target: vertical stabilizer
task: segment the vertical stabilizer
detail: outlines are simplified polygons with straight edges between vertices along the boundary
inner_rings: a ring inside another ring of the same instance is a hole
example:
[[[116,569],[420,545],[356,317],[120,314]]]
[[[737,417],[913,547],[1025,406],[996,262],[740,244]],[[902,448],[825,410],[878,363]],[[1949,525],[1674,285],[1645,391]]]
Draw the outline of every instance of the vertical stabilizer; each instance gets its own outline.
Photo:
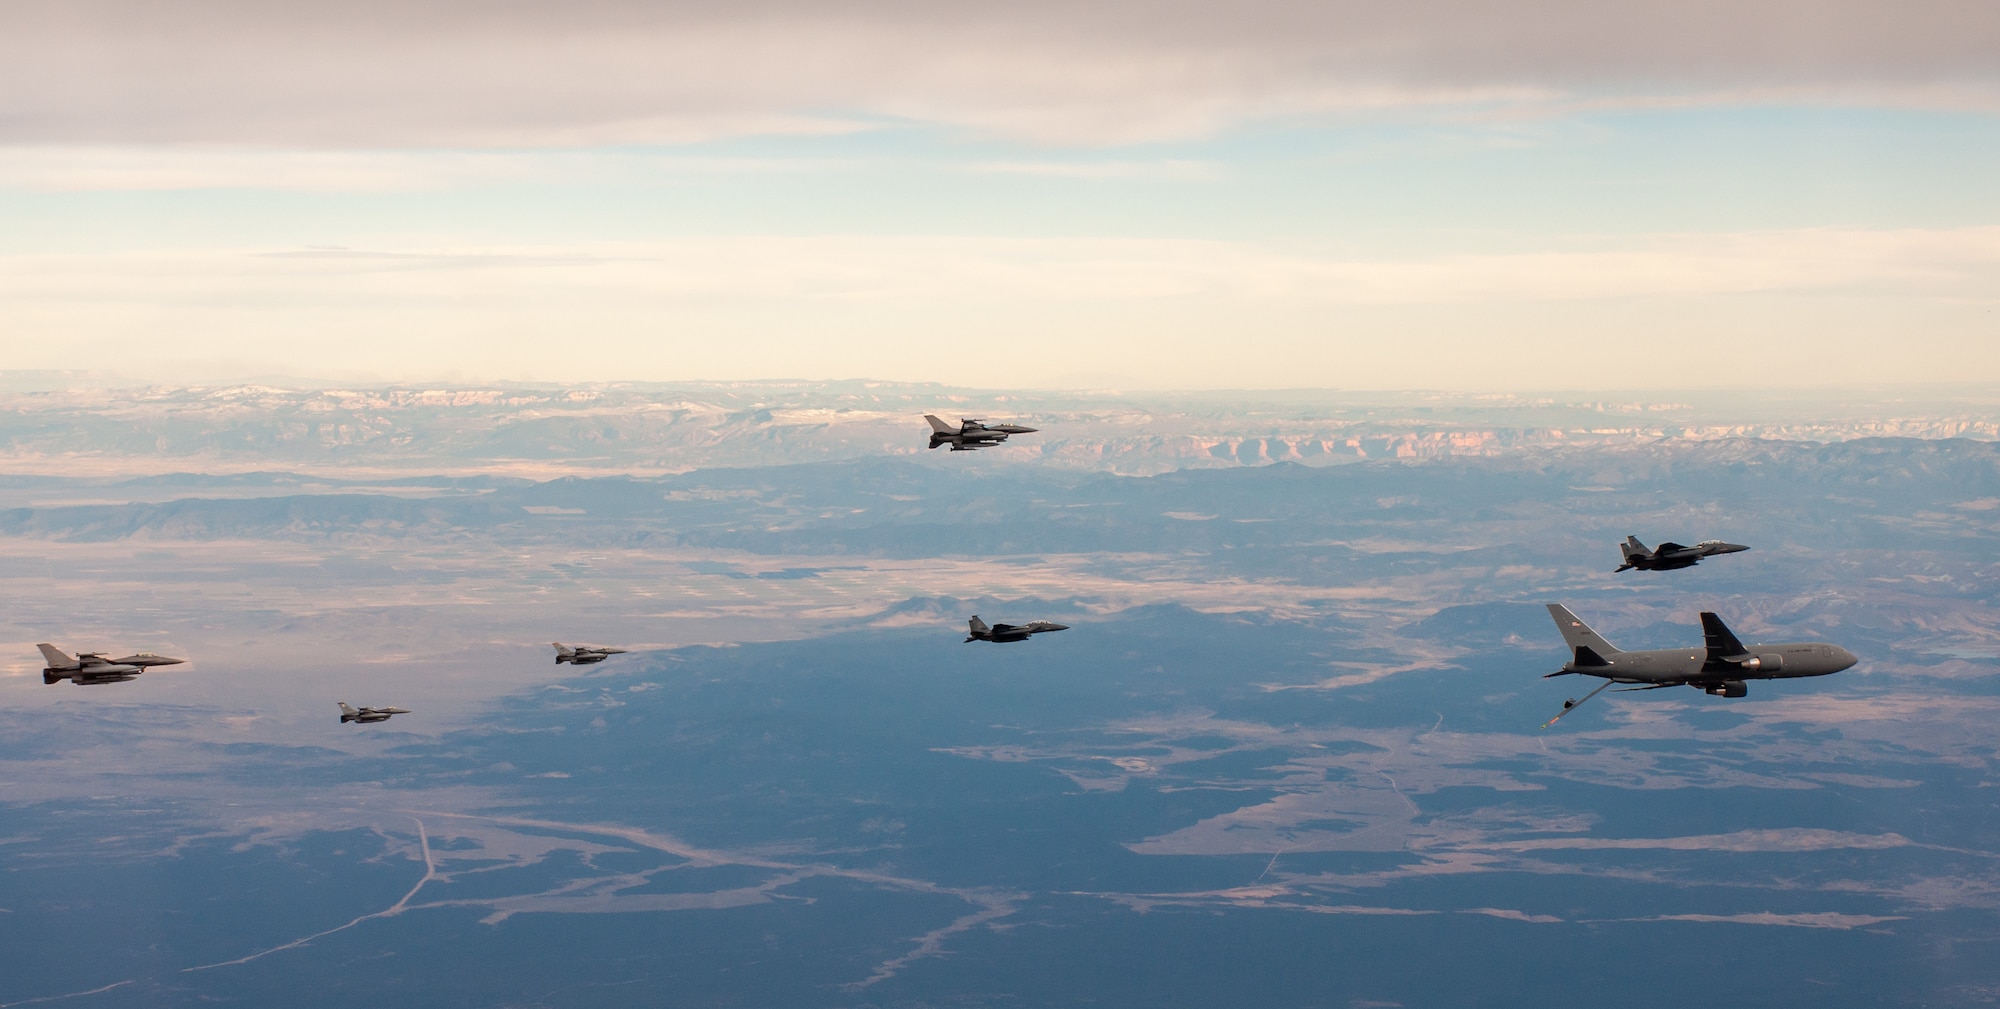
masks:
[[[990,632],[990,627],[979,617],[975,615],[969,619],[969,628],[972,633],[977,634],[981,634]]]
[[[952,427],[934,415],[925,415],[925,419],[931,427],[934,432],[941,434],[959,434],[959,429]]]
[[[1547,607],[1566,643],[1573,652],[1586,648],[1600,656],[1609,656],[1621,651],[1584,623],[1563,605],[1548,603]]]
[[[1749,653],[1740,641],[1715,613],[1705,611],[1700,613],[1708,655],[1711,660],[1733,661],[1743,658]]]
[[[343,701],[337,703],[343,714],[348,717],[353,717],[359,714],[358,710]]]
[[[75,669],[80,667],[77,659],[66,654],[49,643],[40,643],[36,646],[44,656],[49,669]]]
[[[1634,536],[1628,536],[1621,548],[1623,555],[1628,559],[1634,556],[1648,556],[1653,552]]]

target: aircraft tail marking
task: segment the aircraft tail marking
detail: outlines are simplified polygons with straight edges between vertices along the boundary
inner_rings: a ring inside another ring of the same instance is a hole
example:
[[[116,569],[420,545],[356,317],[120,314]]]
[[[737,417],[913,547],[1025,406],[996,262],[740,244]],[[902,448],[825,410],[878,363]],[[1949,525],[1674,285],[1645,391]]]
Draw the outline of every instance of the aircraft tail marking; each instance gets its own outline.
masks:
[[[1565,607],[1559,604],[1548,604],[1547,608],[1566,643],[1577,655],[1578,665],[1608,664],[1604,658],[1622,652],[1583,622]],[[1583,655],[1586,648],[1597,661],[1593,663]]]
[[[79,661],[75,658],[66,654],[49,643],[39,643],[37,647],[45,657],[49,669],[75,669],[80,667]]]

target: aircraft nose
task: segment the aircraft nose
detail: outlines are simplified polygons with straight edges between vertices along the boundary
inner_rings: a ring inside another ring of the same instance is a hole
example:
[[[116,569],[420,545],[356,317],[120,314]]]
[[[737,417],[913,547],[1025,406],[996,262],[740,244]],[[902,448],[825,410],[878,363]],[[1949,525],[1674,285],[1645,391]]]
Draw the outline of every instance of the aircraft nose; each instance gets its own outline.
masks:
[[[1060,631],[1070,629],[1070,626],[1057,623],[1051,623],[1047,629],[1050,631]]]

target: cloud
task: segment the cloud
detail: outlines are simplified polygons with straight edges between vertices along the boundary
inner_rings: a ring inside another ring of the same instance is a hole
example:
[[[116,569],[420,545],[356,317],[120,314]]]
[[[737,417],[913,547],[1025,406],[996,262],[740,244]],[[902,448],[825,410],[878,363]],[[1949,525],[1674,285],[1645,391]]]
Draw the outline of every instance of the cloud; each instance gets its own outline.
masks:
[[[1619,921],[1648,922],[1683,921],[1690,922],[1751,924],[1845,930],[1864,927],[1885,922],[1907,920],[1907,916],[1879,916],[1846,914],[1834,912],[1780,913],[1763,912],[1720,915],[1714,914],[1680,914],[1624,919]]]
[[[2000,45],[2000,22],[1980,3],[1893,4],[1884,0],[1748,0],[1742,3],[1426,0],[1391,5],[1357,0],[1026,2],[1001,5],[925,4],[902,0],[763,0],[729,5],[621,0],[507,4],[438,0],[416,7],[376,0],[339,4],[237,0],[80,0],[0,9],[0,143],[239,143],[305,147],[548,146],[678,142],[737,135],[847,131],[872,123],[916,122],[1041,143],[1098,146],[1207,135],[1249,121],[1426,108],[1485,112],[1701,102],[1823,102],[2000,108],[1992,54]]]
[[[1482,915],[1527,923],[1562,923],[1564,919],[1554,916],[1542,914],[1534,914],[1512,909],[1486,908],[1470,908],[1459,913]]]
[[[458,187],[559,183],[570,185],[653,183],[672,178],[846,172],[867,168],[863,161],[837,159],[676,156],[655,153],[594,151],[419,151],[271,150],[254,148],[30,145],[11,148],[0,162],[0,189],[39,191],[160,191],[210,189],[242,189],[313,193],[439,190]],[[1118,176],[1117,165],[1097,167],[1087,163],[1070,166],[1070,174]],[[1189,171],[1169,162],[1153,169],[1160,176]]]
[[[1395,259],[1343,256],[1235,242],[1179,239],[823,236],[709,237],[644,243],[426,248],[159,251],[94,256],[45,254],[5,257],[0,299],[111,300],[171,297],[182,300],[287,292],[293,295],[457,300],[474,292],[500,303],[569,294],[663,305],[678,300],[741,299],[825,302],[972,302],[1028,299],[1059,302],[1206,301],[1313,304],[1439,304],[1693,296],[1830,289],[1984,297],[2000,282],[2000,226],[1953,229],[1850,230],[1824,229],[1557,240],[1553,249]]]
[[[1476,846],[1485,849],[1519,851],[1573,849],[1675,850],[1709,852],[1785,852],[1854,849],[1874,850],[1908,846],[1912,842],[1897,834],[1870,835],[1811,828],[1786,828],[1742,831],[1725,834],[1654,838],[1557,837],[1481,843]]]
[[[1730,353],[1744,381],[1914,380],[1948,364],[1969,382],[1992,378],[1993,358],[1965,352],[1985,338],[1993,290],[2000,290],[2000,226],[1954,229],[1804,230],[1549,240],[1541,249],[1405,258],[1210,240],[945,236],[704,237],[654,242],[519,246],[420,246],[385,242],[345,249],[194,249],[0,256],[0,310],[22,348],[16,367],[75,367],[87,359],[118,358],[149,369],[176,360],[262,360],[267,371],[317,373],[334,346],[347,367],[405,375],[478,367],[485,376],[770,378],[774,361],[796,374],[940,377],[931,353],[940,332],[971,342],[1004,341],[1014,354],[964,356],[949,378],[990,384],[1045,382],[1047,358],[1080,369],[1116,363],[1150,385],[1270,384],[1273,354],[1293,363],[1280,381],[1397,387],[1575,387],[1673,337],[1688,357]],[[1840,350],[1881,340],[1880,319],[1894,314],[1897,332],[1922,332],[1892,363]],[[1216,357],[1215,339],[1240,336],[1239,354]]]

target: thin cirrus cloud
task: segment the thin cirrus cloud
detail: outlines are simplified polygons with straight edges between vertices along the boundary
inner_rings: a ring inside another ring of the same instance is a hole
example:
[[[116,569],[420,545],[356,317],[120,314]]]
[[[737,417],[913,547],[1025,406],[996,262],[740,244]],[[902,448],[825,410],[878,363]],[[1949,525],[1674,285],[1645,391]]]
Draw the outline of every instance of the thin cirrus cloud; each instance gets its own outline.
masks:
[[[742,177],[856,171],[871,163],[856,159],[799,157],[763,158],[590,150],[530,150],[526,151],[314,150],[186,146],[31,146],[13,147],[0,162],[0,189],[52,192],[248,189],[312,194],[397,192],[511,184],[612,185],[679,177]]]
[[[1216,162],[1184,159],[1130,159],[963,161],[882,158],[756,157],[663,153],[658,150],[316,150],[186,146],[29,146],[13,147],[0,162],[0,190],[63,192],[241,189],[303,193],[394,192],[512,184],[580,186],[650,184],[673,178],[731,178],[892,170],[977,176],[1003,175],[1082,180],[1146,179],[1204,183],[1222,178],[1224,169]]]
[[[81,357],[158,364],[176,359],[265,361],[264,370],[317,374],[337,349],[342,366],[384,373],[501,377],[858,375],[974,384],[1047,386],[1067,371],[1117,370],[1134,387],[1334,385],[1433,388],[1567,388],[1652,382],[1656,372],[1633,362],[1730,360],[1739,382],[1782,371],[1798,382],[1920,381],[1935,376],[1934,361],[1950,359],[1961,381],[2000,381],[1986,320],[2000,282],[2000,227],[1956,229],[1800,230],[1571,240],[1517,253],[1366,259],[1216,240],[858,236],[726,237],[528,247],[144,251],[0,256],[0,310],[21,348],[15,367],[66,367]],[[1902,334],[1897,356],[1872,355],[1884,331]],[[972,353],[937,354],[941,334]]]
[[[1566,248],[1398,259],[1354,259],[1238,242],[1172,239],[819,236],[811,237],[718,237],[529,248],[225,250],[150,251],[107,255],[20,255],[0,258],[0,307],[160,299],[191,304],[338,299],[388,303],[454,302],[475,293],[482,304],[613,300],[654,305],[727,301],[968,304],[1014,300],[1071,304],[1157,302],[1230,305],[1456,305],[1826,291],[1989,301],[2000,286],[2000,226],[1952,229],[1823,229],[1568,240]]]
[[[211,143],[301,147],[580,146],[697,141],[735,135],[849,132],[901,121],[1048,145],[1101,146],[1205,136],[1248,122],[1390,110],[1533,114],[1592,107],[1709,102],[1818,102],[1993,109],[2000,106],[2000,21],[1984,3],[1860,0],[1753,0],[1676,3],[1540,0],[1496,5],[1483,0],[1166,2],[1026,0],[1008,5],[951,5],[898,0],[764,0],[729,4],[587,0],[564,4],[362,0],[343,4],[227,0],[73,0],[69,3],[0,6],[0,143],[57,145]]]

